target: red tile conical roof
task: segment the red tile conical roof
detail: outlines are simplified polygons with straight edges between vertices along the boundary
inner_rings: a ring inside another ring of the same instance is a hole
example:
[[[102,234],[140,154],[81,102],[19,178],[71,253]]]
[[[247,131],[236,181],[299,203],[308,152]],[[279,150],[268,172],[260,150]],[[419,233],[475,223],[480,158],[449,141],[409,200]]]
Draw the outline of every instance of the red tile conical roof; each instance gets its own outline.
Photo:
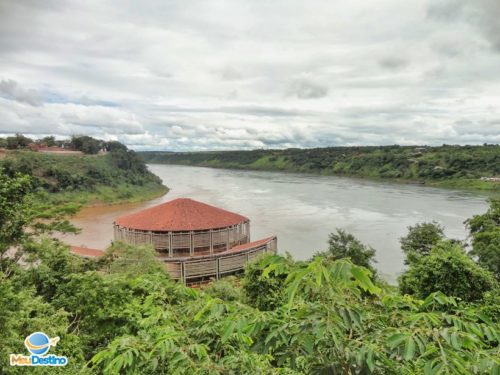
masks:
[[[222,228],[248,221],[248,218],[201,202],[186,198],[180,198],[158,205],[130,215],[119,217],[114,223],[120,226],[132,229],[158,231],[180,231],[203,230],[214,228]]]

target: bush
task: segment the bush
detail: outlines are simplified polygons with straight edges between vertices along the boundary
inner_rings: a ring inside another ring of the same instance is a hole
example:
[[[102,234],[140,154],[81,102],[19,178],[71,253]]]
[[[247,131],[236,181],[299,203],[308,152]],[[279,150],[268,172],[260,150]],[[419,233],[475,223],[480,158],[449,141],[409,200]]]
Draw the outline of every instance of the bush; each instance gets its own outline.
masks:
[[[408,234],[404,237],[400,238],[401,247],[406,256],[405,263],[409,264],[418,260],[422,256],[428,255],[433,247],[444,238],[444,228],[436,222],[426,223],[419,223],[414,226],[408,226]]]
[[[225,301],[236,301],[241,299],[241,290],[237,284],[238,280],[235,276],[231,276],[220,280],[212,282],[208,287],[204,289],[206,293],[215,298],[219,298]]]
[[[264,311],[273,310],[284,304],[286,298],[285,293],[285,281],[288,275],[290,259],[275,255],[267,255],[253,262],[248,263],[245,269],[245,274],[242,283],[243,292],[247,303],[252,306]],[[272,264],[273,266],[267,273],[263,273],[263,269]]]
[[[348,233],[341,229],[337,229],[337,233],[330,233],[328,242],[329,246],[328,251],[319,253],[316,255],[327,257],[335,260],[345,258],[349,258],[354,264],[368,268],[375,274],[375,270],[373,264],[375,262],[375,250],[371,247],[364,245],[351,234]]]
[[[421,299],[426,298],[429,294],[439,291],[449,296],[458,297],[465,301],[472,302],[478,301],[482,299],[484,293],[493,289],[496,284],[492,275],[486,270],[477,265],[474,261],[469,258],[461,246],[451,241],[442,241],[433,248],[428,256],[422,257],[416,262],[412,263],[409,270],[404,273],[400,278],[399,282],[401,293],[406,294],[414,295]]]
[[[500,199],[493,199],[490,203],[490,209],[484,214],[475,216],[466,222],[470,230],[473,248],[471,254],[477,257],[479,264],[492,272],[499,281],[500,279]]]

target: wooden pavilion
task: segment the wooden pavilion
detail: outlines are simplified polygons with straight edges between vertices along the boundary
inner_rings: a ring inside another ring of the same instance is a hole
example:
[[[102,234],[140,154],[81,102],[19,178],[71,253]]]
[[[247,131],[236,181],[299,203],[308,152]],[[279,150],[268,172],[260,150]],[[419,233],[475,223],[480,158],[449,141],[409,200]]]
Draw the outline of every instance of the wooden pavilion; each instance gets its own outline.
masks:
[[[136,213],[118,218],[114,223],[114,236],[115,240],[137,245],[149,244],[153,246],[162,260],[166,263],[166,268],[172,278],[180,280],[185,283],[192,283],[199,282],[213,278],[218,278],[241,271],[247,262],[262,253],[277,251],[277,238],[273,236],[257,241],[250,242],[250,220],[244,216],[187,198],[179,198]]]

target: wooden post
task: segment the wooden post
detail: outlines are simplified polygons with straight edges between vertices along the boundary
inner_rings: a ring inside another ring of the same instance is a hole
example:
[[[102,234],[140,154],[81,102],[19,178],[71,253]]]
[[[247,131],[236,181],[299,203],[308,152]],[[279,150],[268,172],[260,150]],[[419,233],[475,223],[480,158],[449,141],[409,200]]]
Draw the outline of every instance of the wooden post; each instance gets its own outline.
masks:
[[[193,256],[194,254],[194,244],[193,231],[190,231],[190,256]]]
[[[183,261],[181,264],[181,281],[184,283],[182,284],[186,284],[185,266],[185,264]]]
[[[169,257],[172,258],[173,256],[173,250],[172,243],[173,245],[172,236],[172,232],[168,232],[169,251]]]
[[[210,242],[210,254],[213,254],[213,231],[211,228],[209,232],[210,240],[209,240]]]
[[[227,228],[227,235],[226,250],[229,250],[230,246],[230,234],[229,230],[231,229]]]
[[[220,278],[220,258],[217,258],[216,261],[216,279],[219,280]]]

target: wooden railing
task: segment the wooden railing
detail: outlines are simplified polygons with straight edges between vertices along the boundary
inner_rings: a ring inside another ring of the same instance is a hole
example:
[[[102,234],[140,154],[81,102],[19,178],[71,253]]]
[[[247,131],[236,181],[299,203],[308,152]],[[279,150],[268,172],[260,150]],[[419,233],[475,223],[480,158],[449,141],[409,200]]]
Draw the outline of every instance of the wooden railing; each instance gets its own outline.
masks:
[[[180,249],[182,250],[187,249],[191,255],[195,255],[199,251],[203,251],[207,249],[214,251],[221,249],[225,250],[232,247],[249,242],[250,238],[250,225],[248,220],[239,224],[223,228],[196,231],[174,232],[158,232],[130,229],[114,224],[114,239],[135,245],[152,245],[155,249],[169,254],[170,257],[176,257],[176,250]]]
[[[234,273],[243,270],[246,263],[255,258],[261,254],[270,252],[275,253],[277,250],[277,237],[271,237],[265,240],[257,241],[244,245],[242,249],[229,250],[221,253],[202,256],[172,259],[167,257],[161,258],[165,263],[166,270],[169,272],[171,278],[180,280],[185,283],[189,283],[193,280],[206,279],[211,278],[218,279],[226,275]]]

